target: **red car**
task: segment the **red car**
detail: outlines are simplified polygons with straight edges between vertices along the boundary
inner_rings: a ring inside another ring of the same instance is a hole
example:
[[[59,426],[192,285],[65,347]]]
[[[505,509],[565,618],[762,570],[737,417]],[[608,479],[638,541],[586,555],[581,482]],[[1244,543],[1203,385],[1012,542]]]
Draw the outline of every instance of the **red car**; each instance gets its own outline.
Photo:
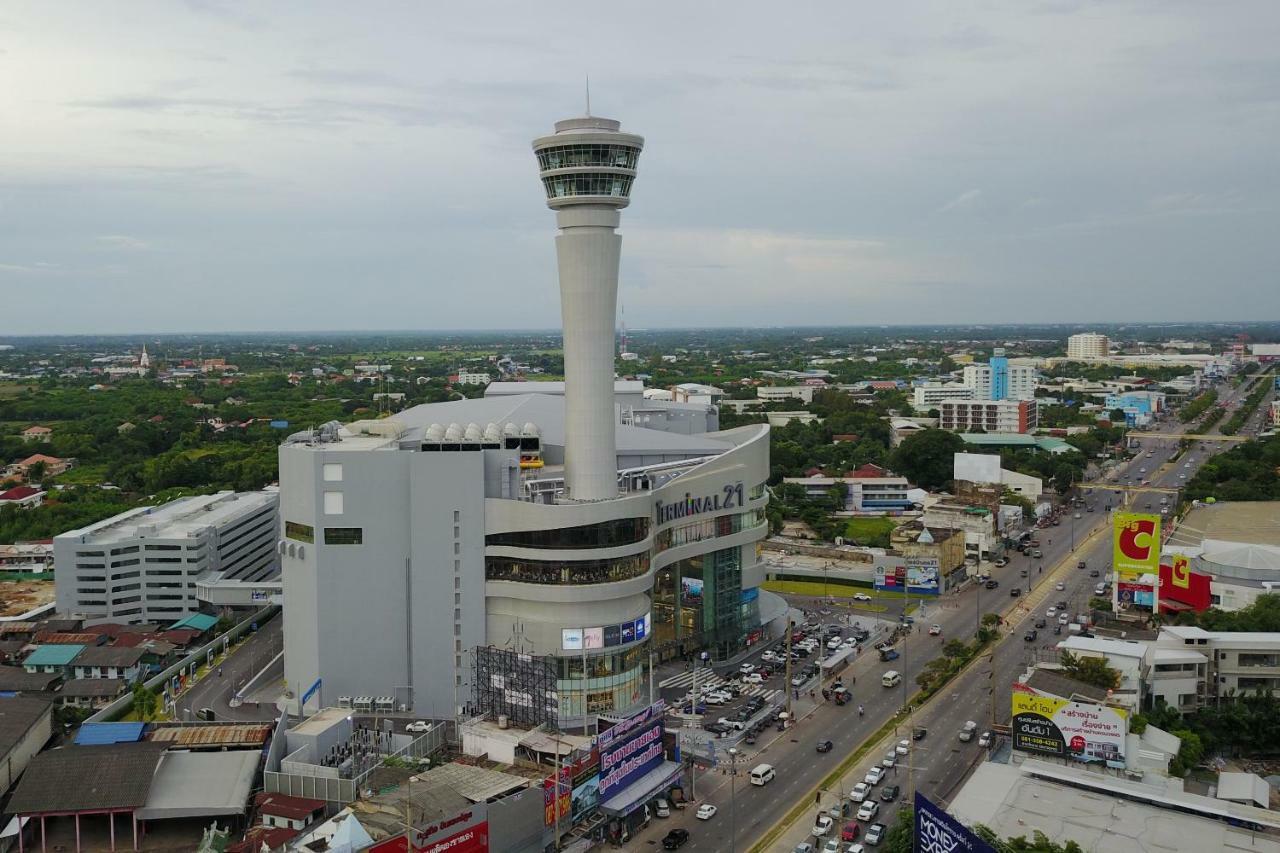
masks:
[[[844,826],[841,833],[841,840],[848,842],[855,841],[861,832],[861,827],[857,822],[851,821]]]

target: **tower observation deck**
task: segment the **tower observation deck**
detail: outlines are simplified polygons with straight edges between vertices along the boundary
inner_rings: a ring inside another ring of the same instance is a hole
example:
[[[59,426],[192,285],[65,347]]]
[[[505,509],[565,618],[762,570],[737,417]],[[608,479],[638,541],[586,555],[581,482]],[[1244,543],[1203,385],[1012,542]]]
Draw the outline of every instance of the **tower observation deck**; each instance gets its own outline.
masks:
[[[565,486],[572,500],[604,500],[618,495],[614,399],[614,339],[621,237],[617,232],[621,208],[627,207],[644,138],[622,132],[618,121],[589,116],[556,122],[554,134],[533,141],[548,206],[555,211],[559,230],[556,241],[563,328],[566,412],[565,431]]]

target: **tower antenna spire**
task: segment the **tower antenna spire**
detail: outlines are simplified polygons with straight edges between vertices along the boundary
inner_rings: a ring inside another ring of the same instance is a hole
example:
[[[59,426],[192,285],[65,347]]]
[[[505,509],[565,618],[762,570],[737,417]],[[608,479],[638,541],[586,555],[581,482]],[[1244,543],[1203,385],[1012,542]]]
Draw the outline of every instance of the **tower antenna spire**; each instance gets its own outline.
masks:
[[[586,85],[585,89],[586,99],[586,116],[591,117],[590,93],[589,72],[586,76]]]

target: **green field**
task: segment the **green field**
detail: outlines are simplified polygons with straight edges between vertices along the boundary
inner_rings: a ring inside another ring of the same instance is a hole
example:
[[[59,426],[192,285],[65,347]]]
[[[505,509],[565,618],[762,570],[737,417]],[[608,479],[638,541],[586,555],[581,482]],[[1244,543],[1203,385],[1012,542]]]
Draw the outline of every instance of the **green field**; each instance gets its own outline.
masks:
[[[892,518],[886,517],[859,517],[849,519],[845,525],[844,536],[846,542],[882,547],[888,547],[890,533],[897,526],[897,522]]]

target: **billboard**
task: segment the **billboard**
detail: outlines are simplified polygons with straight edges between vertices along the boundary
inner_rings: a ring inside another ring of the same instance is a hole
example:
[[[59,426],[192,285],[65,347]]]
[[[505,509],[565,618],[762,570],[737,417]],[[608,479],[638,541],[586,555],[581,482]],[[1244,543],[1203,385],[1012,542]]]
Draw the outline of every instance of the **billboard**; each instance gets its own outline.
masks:
[[[571,822],[576,823],[587,814],[597,808],[601,802],[600,793],[600,761],[598,749],[593,748],[586,752],[580,753],[578,758],[571,765],[572,778],[571,811]]]
[[[914,850],[918,853],[995,853],[994,848],[922,794],[916,791],[914,806]]]
[[[1161,539],[1161,519],[1159,515],[1126,513],[1116,513],[1114,518],[1113,537],[1113,568],[1120,575],[1158,574]]]
[[[660,765],[664,761],[663,739],[663,718],[666,704],[659,701],[643,711],[616,724],[597,738],[599,761],[599,779],[598,796],[601,801],[605,801]]]
[[[1155,588],[1152,584],[1120,581],[1116,586],[1118,604],[1127,604],[1150,609],[1155,606]]]
[[[414,827],[412,845],[407,844],[403,833],[369,848],[370,853],[428,853],[488,853],[489,848],[486,803],[480,802],[468,806],[463,810],[447,818],[432,821],[426,825]]]
[[[879,590],[904,592],[917,595],[938,595],[940,587],[940,573],[938,559],[928,557],[904,557],[904,564],[895,566],[876,565],[874,587]]]
[[[1206,610],[1211,606],[1211,578],[1207,575],[1194,572],[1191,568],[1189,559],[1185,556],[1176,554],[1171,557],[1171,563],[1161,563],[1159,578],[1159,597],[1162,612],[1189,609],[1199,612]]]
[[[555,825],[558,811],[559,820],[568,821],[571,815],[572,770],[570,765],[564,765],[559,770],[558,798],[555,773],[543,780],[544,804],[544,825],[549,827]]]
[[[616,625],[562,629],[561,649],[568,651],[594,650],[644,640],[651,632],[651,613],[645,613],[642,617]]]
[[[1012,696],[1012,732],[1014,749],[1061,758],[1070,758],[1085,762],[1102,761],[1110,767],[1121,768],[1125,766],[1125,743],[1128,727],[1127,711],[1092,703],[1077,702],[1029,693],[1024,686],[1015,684]]]
[[[977,483],[998,484],[1002,482],[1001,467],[1001,457],[997,454],[955,453],[953,457],[953,479]]]

